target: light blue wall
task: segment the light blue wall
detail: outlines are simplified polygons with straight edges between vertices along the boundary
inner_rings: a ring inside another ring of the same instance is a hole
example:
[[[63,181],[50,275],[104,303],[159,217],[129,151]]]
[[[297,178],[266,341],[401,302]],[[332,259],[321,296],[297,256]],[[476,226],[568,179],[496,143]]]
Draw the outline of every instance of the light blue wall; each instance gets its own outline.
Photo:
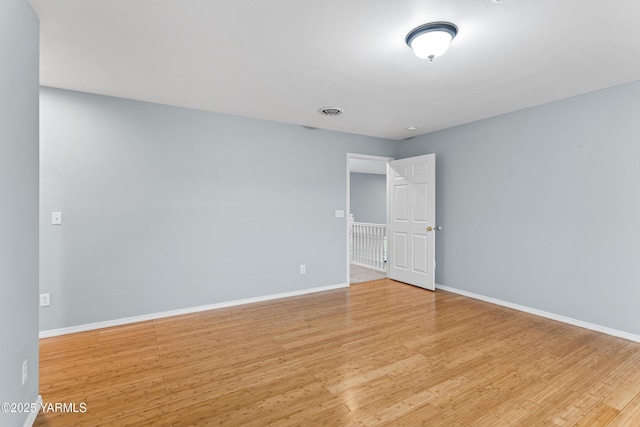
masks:
[[[360,222],[382,224],[386,224],[386,175],[363,173],[350,173],[350,205],[351,213],[354,215],[355,221]]]
[[[26,0],[1,0],[0,5],[0,204],[0,306],[0,403],[35,403],[38,395],[38,162],[38,71],[39,25],[36,17]],[[7,413],[0,411],[0,427],[24,426],[28,413]],[[28,366],[28,379],[22,386],[22,364],[26,358]]]
[[[635,334],[640,334],[640,313],[635,306],[640,297],[640,238],[640,198],[636,197],[640,180],[640,120],[640,83],[633,83],[397,142],[47,88],[41,90],[42,112],[41,291],[51,293],[52,307],[41,309],[41,331],[156,312],[341,283],[345,282],[345,221],[333,218],[334,209],[345,209],[345,153],[350,152],[401,158],[433,152],[437,154],[437,221],[444,229],[438,233],[436,280],[441,284]],[[50,211],[63,211],[63,227],[50,226]],[[307,264],[308,275],[300,276],[297,266]]]
[[[41,331],[190,307],[346,283],[346,218],[334,218],[335,209],[346,209],[346,152],[389,155],[395,144],[391,141],[186,109],[47,88],[41,88],[41,291],[51,293],[51,306],[41,309]],[[63,226],[51,226],[51,211],[63,211]],[[307,275],[299,275],[299,264],[307,264]]]
[[[640,333],[640,193],[640,83],[637,82],[429,134],[400,144],[397,158],[433,152],[437,154],[437,223],[444,228],[437,236],[437,282],[444,285],[635,334]]]

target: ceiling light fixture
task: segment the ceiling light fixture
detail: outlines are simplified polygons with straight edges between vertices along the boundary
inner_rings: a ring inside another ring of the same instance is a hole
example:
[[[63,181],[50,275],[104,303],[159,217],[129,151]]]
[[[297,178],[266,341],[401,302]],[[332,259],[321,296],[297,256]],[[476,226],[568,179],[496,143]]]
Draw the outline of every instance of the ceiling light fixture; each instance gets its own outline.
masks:
[[[454,24],[446,22],[435,22],[422,25],[409,32],[405,40],[407,45],[413,49],[415,55],[420,58],[432,60],[446,52],[450,43],[457,35],[458,29]]]

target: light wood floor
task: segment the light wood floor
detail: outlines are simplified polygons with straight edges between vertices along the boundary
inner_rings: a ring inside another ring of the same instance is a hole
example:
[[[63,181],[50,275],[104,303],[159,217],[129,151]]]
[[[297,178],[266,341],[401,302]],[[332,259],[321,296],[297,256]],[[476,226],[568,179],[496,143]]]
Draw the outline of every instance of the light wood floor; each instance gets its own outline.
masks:
[[[385,279],[344,289],[45,339],[41,340],[41,392],[44,402],[86,402],[86,414],[40,414],[35,426],[100,425],[169,426],[204,425],[259,426],[379,426],[516,426],[640,426],[640,344],[620,339],[440,291],[434,293]]]

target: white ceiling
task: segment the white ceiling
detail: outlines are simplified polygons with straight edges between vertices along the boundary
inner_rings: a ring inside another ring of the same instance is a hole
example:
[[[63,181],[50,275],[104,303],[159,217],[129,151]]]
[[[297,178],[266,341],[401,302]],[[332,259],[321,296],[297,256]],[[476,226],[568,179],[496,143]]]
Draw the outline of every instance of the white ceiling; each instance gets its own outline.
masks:
[[[640,0],[509,0],[499,3],[489,0],[333,0],[311,1],[287,0],[29,0],[41,20],[41,81],[43,85],[366,135],[400,139],[640,79]],[[419,24],[443,20],[455,23],[460,29],[448,52],[432,62],[416,58],[403,41],[407,33]],[[343,116],[323,118],[316,110],[328,106],[344,108]],[[417,131],[407,131],[407,126],[417,126]]]

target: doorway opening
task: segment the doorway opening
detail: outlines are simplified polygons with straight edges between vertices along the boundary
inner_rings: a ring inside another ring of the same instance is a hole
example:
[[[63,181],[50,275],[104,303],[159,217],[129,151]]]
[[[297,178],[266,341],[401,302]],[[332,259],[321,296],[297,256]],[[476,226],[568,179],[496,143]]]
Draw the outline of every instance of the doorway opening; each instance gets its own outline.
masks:
[[[380,279],[387,276],[387,242],[388,204],[387,163],[394,158],[361,154],[347,153],[347,160],[346,188],[347,198],[346,204],[347,208],[347,279],[350,284]]]

